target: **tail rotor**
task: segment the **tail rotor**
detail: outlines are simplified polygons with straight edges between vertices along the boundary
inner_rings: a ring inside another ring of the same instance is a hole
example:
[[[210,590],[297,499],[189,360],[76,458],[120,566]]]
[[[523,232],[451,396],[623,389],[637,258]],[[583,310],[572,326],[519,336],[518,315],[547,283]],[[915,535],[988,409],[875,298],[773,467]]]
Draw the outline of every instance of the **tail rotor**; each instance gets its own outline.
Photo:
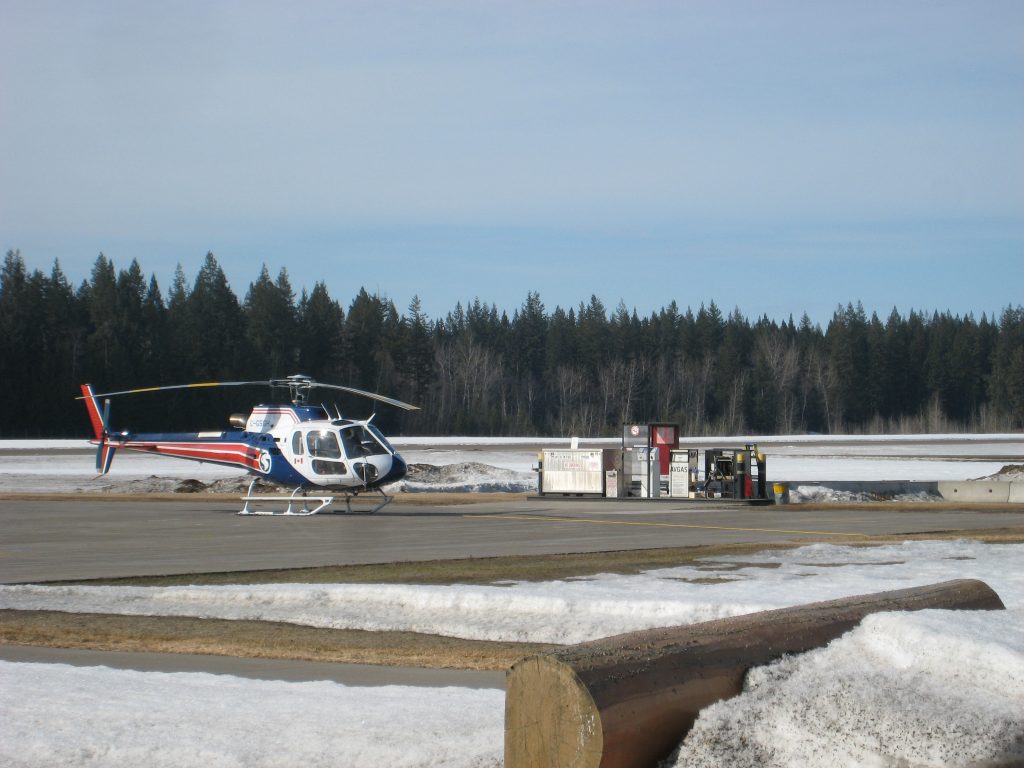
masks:
[[[96,469],[99,475],[104,475],[109,472],[117,446],[110,442],[109,420],[110,402],[109,398],[104,401],[103,412],[100,411],[97,400],[90,384],[82,384],[81,388],[83,396],[94,432],[94,441],[97,445],[96,462]]]

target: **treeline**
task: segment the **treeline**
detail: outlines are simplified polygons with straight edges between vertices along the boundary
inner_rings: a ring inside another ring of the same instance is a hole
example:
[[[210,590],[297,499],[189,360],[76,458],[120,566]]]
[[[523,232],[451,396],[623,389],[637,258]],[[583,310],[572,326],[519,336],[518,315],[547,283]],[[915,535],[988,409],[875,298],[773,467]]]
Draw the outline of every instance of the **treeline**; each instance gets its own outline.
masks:
[[[28,270],[19,252],[9,251],[0,274],[0,378],[4,385],[0,434],[4,437],[82,436],[89,432],[83,406],[74,400],[81,382],[90,382],[100,391],[201,381],[263,380],[298,373],[415,402],[423,409],[411,414],[380,406],[378,420],[384,428],[400,434],[521,435],[612,435],[632,420],[681,423],[684,435],[874,432],[1015,431],[1024,426],[1024,307],[1006,308],[997,320],[946,313],[867,316],[860,304],[839,307],[824,330],[804,315],[799,322],[744,318],[738,309],[725,316],[714,303],[683,311],[674,303],[645,317],[621,304],[610,312],[596,296],[574,308],[547,310],[538,293],[530,293],[511,316],[476,299],[441,318],[427,318],[417,297],[403,313],[385,297],[361,291],[345,309],[320,282],[297,295],[284,269],[273,279],[265,267],[240,301],[212,253],[191,281],[179,266],[165,297],[154,276],[146,279],[137,261],[122,270],[100,254],[88,279],[75,288],[56,263],[49,274]],[[228,413],[271,398],[267,391],[210,389],[117,398],[112,419],[114,427],[165,431],[225,427]],[[342,399],[343,413],[364,416],[374,407],[366,401]]]

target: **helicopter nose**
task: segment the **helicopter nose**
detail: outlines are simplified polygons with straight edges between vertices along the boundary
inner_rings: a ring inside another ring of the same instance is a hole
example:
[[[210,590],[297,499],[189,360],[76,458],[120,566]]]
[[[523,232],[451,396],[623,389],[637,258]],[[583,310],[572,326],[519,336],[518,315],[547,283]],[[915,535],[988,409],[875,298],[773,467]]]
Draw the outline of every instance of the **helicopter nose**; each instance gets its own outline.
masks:
[[[380,482],[381,485],[396,482],[404,478],[407,473],[407,463],[397,454],[393,454],[391,468]]]

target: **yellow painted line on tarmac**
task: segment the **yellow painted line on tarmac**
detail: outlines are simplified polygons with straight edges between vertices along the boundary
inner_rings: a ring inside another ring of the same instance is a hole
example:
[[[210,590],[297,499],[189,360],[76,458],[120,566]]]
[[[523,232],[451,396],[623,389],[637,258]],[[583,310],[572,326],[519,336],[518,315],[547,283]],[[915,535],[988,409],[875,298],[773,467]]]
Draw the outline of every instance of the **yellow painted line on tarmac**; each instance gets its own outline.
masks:
[[[653,527],[662,527],[745,532],[759,532],[793,534],[836,536],[852,536],[869,538],[870,534],[828,531],[791,530],[783,529],[719,526],[676,523],[666,523],[635,521],[607,520],[601,519],[557,517],[534,515],[466,515],[465,517],[505,520],[540,522],[575,523]]]

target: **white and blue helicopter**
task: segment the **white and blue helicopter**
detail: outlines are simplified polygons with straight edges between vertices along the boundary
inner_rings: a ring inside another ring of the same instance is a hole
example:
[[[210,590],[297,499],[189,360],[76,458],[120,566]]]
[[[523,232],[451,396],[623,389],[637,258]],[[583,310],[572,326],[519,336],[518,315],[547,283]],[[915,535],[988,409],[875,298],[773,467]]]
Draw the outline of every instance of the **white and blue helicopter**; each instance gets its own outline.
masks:
[[[401,480],[407,472],[407,464],[372,421],[373,416],[363,420],[344,418],[335,405],[333,416],[327,406],[309,404],[309,394],[312,389],[329,389],[354,394],[407,410],[419,410],[416,406],[355,388],[317,382],[304,374],[266,381],[210,382],[151,387],[96,394],[90,384],[80,386],[95,435],[91,443],[97,445],[96,467],[101,476],[109,472],[116,450],[123,449],[239,468],[253,475],[240,514],[313,515],[323,510],[334,501],[333,495],[310,495],[310,491],[334,491],[344,495],[347,512],[352,512],[351,501],[360,494],[373,491],[381,497],[369,512],[377,512],[392,500],[381,487]],[[258,385],[289,389],[291,404],[258,404],[248,414],[232,414],[229,418],[230,430],[187,433],[138,433],[111,430],[109,424],[110,397],[171,390]],[[259,480],[295,488],[290,496],[255,496],[254,489]],[[288,501],[286,512],[252,510],[250,504]],[[301,501],[301,508],[293,511],[293,503]],[[310,510],[309,501],[319,504]]]

